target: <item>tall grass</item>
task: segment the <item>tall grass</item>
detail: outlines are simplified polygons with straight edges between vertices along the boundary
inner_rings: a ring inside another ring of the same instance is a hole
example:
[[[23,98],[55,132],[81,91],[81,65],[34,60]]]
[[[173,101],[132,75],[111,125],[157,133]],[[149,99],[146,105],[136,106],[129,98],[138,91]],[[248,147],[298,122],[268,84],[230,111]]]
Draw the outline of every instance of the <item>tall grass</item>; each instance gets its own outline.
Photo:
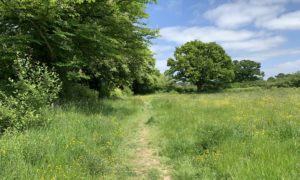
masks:
[[[173,177],[176,179],[296,179],[300,177],[300,89],[276,89],[274,90],[263,90],[244,92],[231,92],[214,94],[192,95],[157,95],[152,98],[153,118],[154,131],[156,141],[160,148],[160,154],[168,158],[170,163],[173,167]]]
[[[160,155],[170,164],[173,179],[299,179],[300,172],[300,89],[276,89],[268,90],[257,89],[250,91],[234,91],[211,94],[194,94],[190,95],[168,94],[151,95],[146,98],[133,97],[120,100],[82,101],[75,103],[65,103],[52,109],[45,110],[45,118],[49,118],[49,123],[41,127],[29,129],[24,132],[7,132],[0,137],[0,179],[127,179],[138,178],[134,172],[134,153],[137,148],[135,142],[139,121],[144,108],[150,108],[146,111],[152,112],[152,116],[144,126],[151,127],[154,144],[159,146]],[[149,175],[153,179],[157,178],[157,172],[151,171]],[[148,101],[146,107],[143,101]]]
[[[128,151],[124,149],[124,139],[131,133],[128,127],[132,121],[128,121],[137,113],[142,102],[135,99],[128,99],[126,100],[116,100],[84,101],[76,103],[69,103],[53,109],[48,109],[45,116],[50,120],[48,125],[36,129],[30,129],[22,133],[7,133],[0,138],[0,179],[103,179],[114,179],[125,178],[131,176],[132,172],[127,164],[125,157]]]

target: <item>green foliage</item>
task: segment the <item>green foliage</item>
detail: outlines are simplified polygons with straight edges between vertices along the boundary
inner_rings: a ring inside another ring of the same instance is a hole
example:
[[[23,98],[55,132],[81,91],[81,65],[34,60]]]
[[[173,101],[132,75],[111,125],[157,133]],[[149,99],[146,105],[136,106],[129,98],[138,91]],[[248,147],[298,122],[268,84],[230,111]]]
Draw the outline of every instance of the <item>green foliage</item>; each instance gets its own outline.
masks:
[[[261,68],[261,64],[257,62],[250,60],[240,60],[242,61],[235,60],[234,62],[235,80],[233,81],[237,82],[250,81],[262,80],[264,76],[264,72],[263,72],[259,69]]]
[[[0,107],[0,132],[2,132],[8,128],[19,130],[33,126],[43,120],[41,116],[42,109],[48,106],[56,99],[61,87],[61,85],[58,76],[54,71],[50,70],[44,65],[36,64],[32,64],[29,59],[18,59],[14,61],[14,72],[16,72],[16,79],[10,79],[10,85],[13,90],[12,94],[6,95],[2,93]]]
[[[174,52],[175,59],[168,59],[168,65],[171,69],[167,71],[167,74],[173,77],[176,81],[181,82],[189,82],[196,85],[198,89],[198,91],[206,89],[211,89],[224,87],[228,83],[234,78],[233,65],[231,58],[228,56],[222,47],[215,43],[205,43],[195,40],[197,41],[191,41],[176,49],[175,54]]]
[[[300,72],[295,72],[297,73],[289,74],[285,74],[281,73],[274,77],[276,77],[276,78],[268,80],[269,86],[276,87],[300,87]]]
[[[144,94],[153,93],[160,90],[164,89],[165,83],[165,77],[157,70],[153,69],[149,69],[148,73],[143,74],[140,78],[134,81],[132,85],[132,89],[135,94]]]
[[[270,77],[267,81],[263,80],[250,81],[238,82],[232,83],[231,86],[233,88],[245,88],[252,87],[271,88],[281,88],[296,87],[300,87],[300,74],[298,71],[297,73],[289,74],[285,74],[281,73],[278,75],[274,77]]]
[[[78,83],[74,83],[67,81],[63,83],[63,85],[61,95],[61,100],[64,101],[78,101],[92,99],[96,99],[99,97],[99,93],[95,90],[90,89],[87,85],[85,85]]]
[[[124,95],[121,89],[119,88],[115,88],[111,93],[111,95],[109,96],[119,98],[124,96]]]
[[[270,87],[267,81],[262,80],[258,80],[256,81],[252,81],[236,82],[232,83],[231,86],[233,88],[242,88],[257,87],[266,88],[270,88]]]
[[[114,1],[108,0],[78,0],[74,1],[68,0],[9,0],[7,1],[0,1],[0,69],[0,78],[5,79],[10,67],[12,63],[13,55],[16,51],[20,52],[22,56],[31,57],[35,60],[42,60],[48,67],[58,67],[61,78],[65,81],[82,82],[90,85],[90,87],[99,91],[101,96],[107,96],[111,90],[117,87],[124,86],[130,86],[134,80],[136,80],[148,73],[148,69],[154,69],[153,55],[149,48],[150,39],[156,37],[157,31],[147,28],[143,20],[149,16],[145,11],[146,5],[156,1],[150,0]]]

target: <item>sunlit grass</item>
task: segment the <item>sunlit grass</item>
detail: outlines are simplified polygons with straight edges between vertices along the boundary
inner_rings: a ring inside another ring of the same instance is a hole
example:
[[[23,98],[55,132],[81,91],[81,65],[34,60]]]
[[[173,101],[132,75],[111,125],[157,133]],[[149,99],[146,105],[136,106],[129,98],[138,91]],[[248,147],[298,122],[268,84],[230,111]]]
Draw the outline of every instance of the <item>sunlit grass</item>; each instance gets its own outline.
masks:
[[[29,129],[25,132],[11,133],[6,133],[0,137],[0,179],[126,179],[139,178],[134,171],[134,162],[136,145],[137,126],[145,107],[150,114],[150,118],[146,121],[145,126],[151,129],[154,142],[151,142],[153,146],[157,145],[162,162],[167,164],[174,179],[297,179],[300,175],[300,89],[284,89],[264,90],[258,89],[254,91],[239,91],[210,94],[193,94],[189,95],[169,94],[161,94],[148,96],[127,98],[120,100],[85,101],[74,103],[65,103],[47,111],[45,117],[51,120],[43,127]],[[153,179],[159,177],[159,172],[152,170],[144,176]]]
[[[128,99],[126,100],[110,100],[72,103],[47,111],[46,116],[51,119],[49,125],[36,129],[29,129],[28,131],[20,133],[7,133],[0,138],[0,179],[98,179],[104,178],[113,179],[124,178],[130,176],[132,172],[127,164],[126,159],[127,152],[124,146],[124,140],[130,132],[128,128],[131,117],[136,114],[141,103],[140,100]]]
[[[153,97],[152,105],[153,107],[154,127],[158,132],[155,136],[160,149],[161,155],[169,158],[169,163],[174,167],[173,176],[177,179],[292,179],[297,179],[300,175],[300,89],[278,89],[276,90],[262,90],[258,91],[225,93],[194,95],[158,95]]]

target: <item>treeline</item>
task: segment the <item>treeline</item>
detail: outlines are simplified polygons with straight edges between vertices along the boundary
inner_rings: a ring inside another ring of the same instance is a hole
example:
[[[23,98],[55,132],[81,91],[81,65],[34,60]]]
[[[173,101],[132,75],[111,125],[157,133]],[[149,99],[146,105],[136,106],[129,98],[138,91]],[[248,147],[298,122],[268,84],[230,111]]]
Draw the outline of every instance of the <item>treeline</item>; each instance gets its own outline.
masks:
[[[135,91],[139,90],[154,83],[157,72],[153,55],[149,48],[150,40],[157,36],[157,31],[147,28],[143,20],[148,17],[145,8],[147,4],[155,2],[155,0],[135,0],[127,1],[119,0],[115,1],[107,0],[28,0],[6,0],[0,2],[0,59],[0,79],[3,84],[7,84],[8,78],[16,77],[17,72],[13,72],[13,61],[19,58],[30,61],[34,64],[38,62],[44,64],[50,68],[54,68],[64,85],[75,83],[83,84],[98,91],[100,96],[109,96],[111,91],[116,88],[123,88],[128,87]]]
[[[238,83],[234,83],[232,84],[232,88],[241,88],[256,87],[267,88],[271,88],[275,87],[276,88],[287,88],[292,87],[296,88],[300,87],[300,72],[295,72],[297,73],[292,73],[288,74],[280,73],[274,77],[270,77],[266,80],[248,81]]]
[[[77,97],[81,95],[96,95],[102,97],[107,97],[118,92],[117,90],[132,92],[136,93],[149,90],[155,83],[160,74],[155,68],[155,61],[149,47],[151,39],[157,37],[157,31],[146,27],[144,20],[149,15],[144,11],[148,3],[155,3],[155,0],[45,0],[2,0],[0,4],[0,133],[7,129],[20,130],[45,122],[42,115],[43,109],[51,105],[58,96],[64,98]]]

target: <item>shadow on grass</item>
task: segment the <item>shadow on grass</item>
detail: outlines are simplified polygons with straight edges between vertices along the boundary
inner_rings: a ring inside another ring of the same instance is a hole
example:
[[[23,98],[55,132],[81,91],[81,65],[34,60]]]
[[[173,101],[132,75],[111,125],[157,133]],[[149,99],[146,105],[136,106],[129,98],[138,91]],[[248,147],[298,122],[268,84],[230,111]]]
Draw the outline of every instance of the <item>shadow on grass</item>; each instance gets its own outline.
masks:
[[[131,102],[126,100],[120,99],[81,99],[79,100],[62,100],[59,102],[59,106],[66,110],[73,110],[77,112],[82,113],[86,115],[92,115],[101,114],[105,116],[127,116],[131,115],[136,112],[136,109],[134,105],[130,103]]]

